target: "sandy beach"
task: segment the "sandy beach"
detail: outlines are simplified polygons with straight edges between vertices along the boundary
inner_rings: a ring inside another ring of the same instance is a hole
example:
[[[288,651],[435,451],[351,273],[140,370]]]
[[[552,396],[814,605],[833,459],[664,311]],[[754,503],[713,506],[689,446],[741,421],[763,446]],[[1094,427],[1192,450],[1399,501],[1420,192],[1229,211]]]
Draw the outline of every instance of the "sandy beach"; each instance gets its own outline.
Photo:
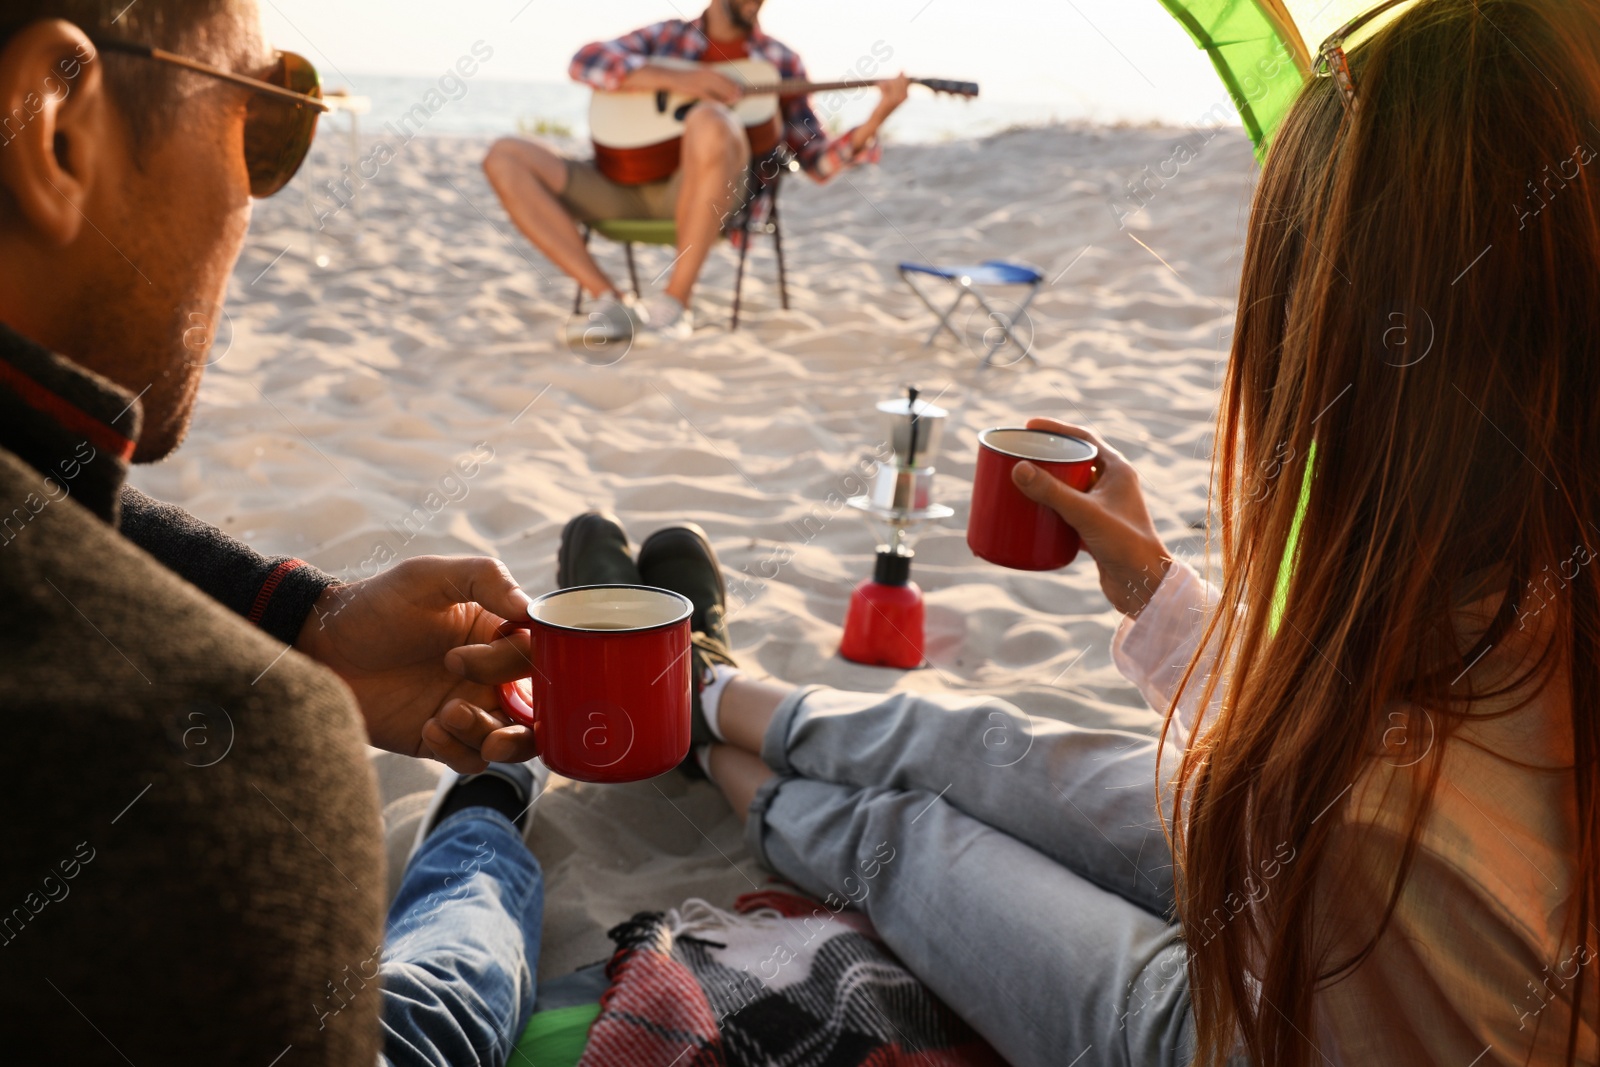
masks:
[[[234,280],[189,439],[171,460],[134,472],[134,483],[268,552],[294,554],[351,581],[407,556],[430,553],[496,554],[534,594],[551,588],[560,528],[585,507],[614,508],[635,537],[686,518],[706,527],[729,573],[734,650],[749,668],[794,683],[998,695],[1039,716],[1149,730],[1156,720],[1109,659],[1115,621],[1086,557],[1059,574],[1011,573],[973,558],[963,540],[978,431],[1043,414],[1093,426],[1140,467],[1160,533],[1180,553],[1201,551],[1216,393],[1227,346],[1254,161],[1243,131],[1053,126],[937,145],[889,146],[883,162],[820,187],[797,178],[782,193],[792,310],[780,310],[770,243],[756,241],[740,331],[726,330],[734,254],[714,253],[695,299],[699,327],[691,341],[638,348],[610,367],[577,360],[558,339],[574,290],[511,226],[478,169],[487,140],[418,136],[341,206],[321,187],[353,159],[342,131],[326,131],[304,173],[279,197],[260,204]],[[675,776],[619,788],[560,783],[542,804],[529,839],[548,876],[542,978],[606,957],[606,929],[638,910],[670,908],[695,895],[722,906],[767,878],[743,846],[738,822],[712,787]],[[957,513],[918,538],[915,577],[927,594],[930,667],[910,673],[859,667],[835,654],[851,585],[870,573],[874,530],[842,505],[882,435],[873,408],[911,383],[952,412],[938,460],[937,496]],[[963,314],[970,336],[921,346],[934,321],[895,275],[898,261],[969,262],[990,256],[1030,261],[1050,279],[1025,320],[1040,364],[978,368],[984,321]],[[378,755],[391,839],[391,886],[437,768]],[[649,248],[639,258],[642,281],[665,271],[673,253]],[[601,260],[625,278],[620,247]]]

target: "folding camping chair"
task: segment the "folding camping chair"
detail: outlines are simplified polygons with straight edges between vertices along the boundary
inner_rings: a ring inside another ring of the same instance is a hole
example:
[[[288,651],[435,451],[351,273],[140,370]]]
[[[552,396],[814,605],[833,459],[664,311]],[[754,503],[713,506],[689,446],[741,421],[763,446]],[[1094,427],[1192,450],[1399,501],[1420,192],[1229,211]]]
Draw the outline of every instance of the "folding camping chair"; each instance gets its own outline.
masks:
[[[781,146],[768,156],[751,162],[750,179],[754,187],[748,202],[726,225],[723,236],[731,238],[736,233],[741,234],[738,244],[739,255],[729,331],[738,329],[746,263],[752,239],[756,233],[767,233],[772,237],[776,261],[781,307],[786,310],[790,309],[777,199],[781,177],[790,167],[790,154]],[[676,223],[670,219],[598,220],[582,225],[582,237],[586,247],[593,232],[623,244],[630,281],[635,296],[641,296],[633,249],[634,243],[675,246],[677,242]],[[766,220],[752,226],[752,216],[760,199],[766,199]],[[573,313],[581,307],[583,292],[580,284],[574,296]]]
[[[951,323],[950,318],[969,295],[974,298],[1000,333],[998,339],[988,340],[981,361],[983,366],[993,366],[995,355],[1008,341],[1018,347],[1023,358],[1038,364],[1031,350],[1031,336],[1025,341],[1017,335],[1015,328],[1038,292],[1045,276],[1037,269],[1023,264],[1000,260],[986,260],[979,264],[942,266],[903,262],[898,267],[900,276],[925,305],[938,317],[938,322],[924,343],[924,347],[930,346],[944,329],[959,341],[966,341]],[[1027,286],[1029,291],[1013,314],[1006,315],[989,302],[980,287]],[[943,280],[957,291],[956,299],[942,311],[912,276],[920,274]]]

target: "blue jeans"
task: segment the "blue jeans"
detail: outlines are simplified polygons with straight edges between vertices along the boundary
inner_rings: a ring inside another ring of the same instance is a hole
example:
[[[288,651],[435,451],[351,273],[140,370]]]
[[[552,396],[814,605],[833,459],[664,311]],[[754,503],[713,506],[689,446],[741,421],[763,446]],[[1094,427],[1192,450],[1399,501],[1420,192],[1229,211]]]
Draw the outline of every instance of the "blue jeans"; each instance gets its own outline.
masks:
[[[428,836],[410,862],[389,913],[382,965],[384,1043],[380,1063],[400,1067],[439,1067],[466,1064],[504,1064],[532,1014],[535,992],[534,972],[539,950],[543,897],[542,873],[511,821],[498,812],[474,806],[451,815]]]
[[[1016,1067],[1184,1067],[1195,1052],[1184,941],[1174,918],[1173,860],[1160,824],[1171,797],[1157,801],[1157,742],[1148,736],[1033,719],[997,698],[848,693],[816,688],[796,692],[779,706],[765,735],[762,757],[778,774],[757,792],[747,826],[748,842],[766,865],[835,908],[854,903],[906,965]],[[1169,751],[1161,769],[1169,775],[1177,756]]]

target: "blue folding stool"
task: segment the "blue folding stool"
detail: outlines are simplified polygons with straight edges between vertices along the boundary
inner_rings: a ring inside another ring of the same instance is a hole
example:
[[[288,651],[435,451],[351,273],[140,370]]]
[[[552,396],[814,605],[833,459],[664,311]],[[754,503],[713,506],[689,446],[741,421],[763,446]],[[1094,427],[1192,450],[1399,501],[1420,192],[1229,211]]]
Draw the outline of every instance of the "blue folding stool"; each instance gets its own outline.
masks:
[[[1031,350],[1031,331],[1027,342],[1016,335],[1015,327],[1038,292],[1045,277],[1038,269],[1024,264],[1000,260],[986,260],[976,265],[937,265],[902,262],[898,268],[900,275],[911,289],[938,318],[938,322],[924,343],[924,348],[932,344],[942,330],[947,330],[959,341],[966,340],[950,322],[950,318],[970,294],[988,315],[990,322],[1000,330],[998,338],[990,339],[990,330],[985,330],[986,346],[981,365],[993,366],[995,354],[1008,342],[1016,345],[1026,360],[1038,362]],[[992,305],[980,289],[984,286],[1028,286],[1027,295],[1013,314],[1006,315]],[[956,300],[942,311],[912,277],[919,274],[941,279],[957,290]]]

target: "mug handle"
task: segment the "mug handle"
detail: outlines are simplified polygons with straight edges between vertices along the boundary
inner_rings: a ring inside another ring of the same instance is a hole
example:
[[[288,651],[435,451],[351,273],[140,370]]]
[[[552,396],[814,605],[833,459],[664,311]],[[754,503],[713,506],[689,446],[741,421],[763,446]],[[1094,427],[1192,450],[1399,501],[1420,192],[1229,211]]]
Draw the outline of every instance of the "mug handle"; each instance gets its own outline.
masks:
[[[514,682],[500,683],[497,689],[500,706],[513,721],[533,729],[536,725],[537,711],[524,697]],[[508,620],[500,625],[497,632],[500,637],[505,637],[519,630],[531,632],[532,622],[525,620]]]

